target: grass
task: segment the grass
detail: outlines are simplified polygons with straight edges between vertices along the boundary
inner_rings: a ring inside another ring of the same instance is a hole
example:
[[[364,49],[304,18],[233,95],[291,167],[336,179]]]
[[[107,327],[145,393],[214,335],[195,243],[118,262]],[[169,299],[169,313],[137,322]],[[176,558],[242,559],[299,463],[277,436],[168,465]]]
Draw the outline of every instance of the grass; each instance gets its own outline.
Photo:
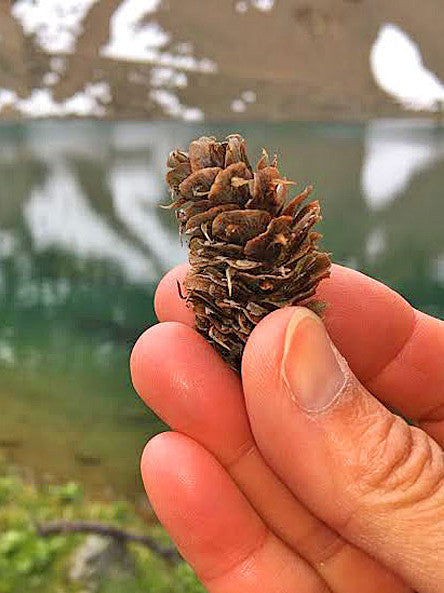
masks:
[[[100,503],[89,501],[85,498],[81,486],[73,482],[61,485],[39,485],[26,482],[18,471],[9,468],[0,461],[0,593],[79,593],[86,588],[71,582],[68,577],[69,567],[72,556],[86,537],[79,535],[59,535],[47,538],[40,537],[36,530],[35,523],[56,520],[102,521],[131,531],[154,536],[159,543],[166,545],[170,543],[167,535],[157,523],[148,525],[137,516],[130,504],[124,502]],[[136,544],[128,546],[135,568],[132,574],[113,574],[100,583],[96,593],[204,593],[193,572],[184,562],[174,565],[169,564],[142,546]]]

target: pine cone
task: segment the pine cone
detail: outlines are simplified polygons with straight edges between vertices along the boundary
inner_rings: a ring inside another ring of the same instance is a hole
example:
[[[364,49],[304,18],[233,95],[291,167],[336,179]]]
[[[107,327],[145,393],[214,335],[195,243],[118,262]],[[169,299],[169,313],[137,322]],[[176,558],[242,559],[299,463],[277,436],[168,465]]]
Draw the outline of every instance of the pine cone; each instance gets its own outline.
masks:
[[[234,370],[239,371],[243,349],[249,335],[258,322],[271,311],[287,306],[303,304],[322,314],[323,303],[311,300],[320,281],[328,276],[331,262],[328,254],[320,251],[317,244],[322,235],[310,229],[321,219],[319,202],[314,202],[301,206],[312,190],[310,185],[301,193],[287,202],[288,187],[293,184],[279,175],[276,155],[271,163],[265,149],[254,172],[247,158],[245,142],[239,135],[231,135],[221,144],[213,138],[203,137],[191,143],[188,153],[178,150],[173,151],[168,158],[167,181],[172,191],[173,203],[170,207],[175,208],[181,234],[186,236],[191,267],[185,281],[186,299],[193,307],[196,318],[196,330],[210,342]]]

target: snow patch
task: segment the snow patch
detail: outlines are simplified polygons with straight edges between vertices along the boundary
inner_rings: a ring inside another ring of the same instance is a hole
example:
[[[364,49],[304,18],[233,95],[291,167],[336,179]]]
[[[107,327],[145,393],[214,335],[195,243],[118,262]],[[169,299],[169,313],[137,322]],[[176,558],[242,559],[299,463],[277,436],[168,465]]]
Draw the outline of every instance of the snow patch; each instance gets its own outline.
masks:
[[[171,66],[175,68],[191,71],[212,74],[217,73],[218,68],[215,62],[207,58],[198,59],[192,56],[186,55],[174,55],[166,52],[164,53],[160,53],[154,61],[156,63]]]
[[[254,104],[257,100],[257,96],[255,92],[251,90],[246,90],[241,93],[240,97],[233,100],[230,107],[233,112],[238,113],[244,113],[247,109],[248,105]]]
[[[276,0],[251,0],[251,3],[253,7],[260,11],[264,12],[268,12],[272,10],[274,8]]]
[[[113,15],[110,27],[111,31],[109,43],[101,48],[101,55],[111,58],[135,61],[150,61],[155,57],[157,49],[165,45],[169,39],[169,35],[164,32],[158,24],[154,23],[142,24],[142,20],[144,16],[155,11],[160,4],[160,0],[125,0],[117,9]]]
[[[55,72],[52,71],[50,72],[45,73],[42,79],[44,85],[47,86],[53,86],[58,83],[59,79],[60,81],[60,75]]]
[[[253,91],[249,90],[245,90],[241,95],[242,100],[246,102],[247,103],[254,104],[257,100],[257,94]]]
[[[100,54],[108,58],[136,62],[151,63],[155,65],[206,73],[213,73],[217,71],[217,65],[211,60],[206,58],[198,59],[191,55],[193,48],[190,43],[184,42],[176,46],[177,55],[160,51],[170,40],[170,36],[155,22],[144,23],[143,20],[146,15],[154,12],[160,4],[160,0],[143,1],[139,0],[125,0],[116,10],[111,20],[111,30],[109,42],[101,48]]]
[[[235,4],[235,10],[239,13],[243,14],[247,12],[248,10],[248,4],[245,0],[241,0]]]
[[[90,96],[103,103],[110,103],[112,100],[111,88],[109,83],[105,81],[100,81],[95,83],[89,83],[85,88],[85,92]]]
[[[236,99],[232,101],[231,106],[231,110],[236,113],[241,113],[245,112],[247,107],[244,101],[240,99]]]
[[[61,102],[56,102],[53,97],[52,89],[44,88],[39,88],[33,89],[28,97],[24,99],[17,96],[15,92],[4,89],[0,90],[0,110],[6,106],[10,106],[24,116],[37,118],[48,117],[55,117],[74,116],[85,117],[89,116],[102,117],[106,114],[106,110],[100,101],[108,103],[111,99],[110,89],[108,83],[104,82],[88,83],[83,90],[76,93],[72,96]]]
[[[15,92],[8,89],[0,88],[0,112],[5,106],[7,107],[11,105],[17,100],[17,96]]]
[[[371,70],[379,86],[398,101],[405,109],[436,111],[440,108],[440,102],[444,102],[444,85],[435,74],[426,68],[423,62],[420,50],[415,42],[401,29],[393,24],[385,24],[381,28],[371,50],[370,57]]]
[[[204,118],[204,113],[200,108],[194,107],[189,107],[182,105],[179,98],[173,93],[164,89],[153,89],[150,94],[151,99],[163,109],[164,113],[174,118],[182,119],[186,121],[202,121]]]
[[[167,87],[184,88],[188,85],[188,80],[187,75],[183,72],[178,72],[172,68],[162,67],[154,67],[151,72],[151,85],[154,87]]]
[[[235,5],[235,11],[241,14],[245,14],[249,9],[251,7],[258,10],[262,12],[269,12],[275,7],[276,0],[249,0],[249,2],[246,0],[239,0]]]
[[[11,5],[11,13],[20,23],[26,35],[35,35],[37,42],[44,51],[51,53],[72,53],[75,49],[77,39],[83,30],[82,23],[88,12],[98,0],[18,0]]]

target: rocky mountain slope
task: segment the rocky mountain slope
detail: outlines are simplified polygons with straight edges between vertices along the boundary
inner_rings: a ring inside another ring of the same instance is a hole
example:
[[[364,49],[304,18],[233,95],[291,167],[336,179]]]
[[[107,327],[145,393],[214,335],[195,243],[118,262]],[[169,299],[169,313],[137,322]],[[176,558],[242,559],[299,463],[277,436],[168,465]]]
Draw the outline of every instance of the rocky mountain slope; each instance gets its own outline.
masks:
[[[0,0],[0,113],[3,118],[16,117],[90,116],[112,119],[155,119],[176,118],[188,120],[268,119],[277,120],[300,119],[364,119],[376,116],[405,114],[397,103],[376,85],[370,69],[369,55],[382,24],[391,23],[397,25],[418,44],[427,67],[444,81],[444,72],[441,0],[424,0],[419,4],[413,0],[234,0],[48,0]]]

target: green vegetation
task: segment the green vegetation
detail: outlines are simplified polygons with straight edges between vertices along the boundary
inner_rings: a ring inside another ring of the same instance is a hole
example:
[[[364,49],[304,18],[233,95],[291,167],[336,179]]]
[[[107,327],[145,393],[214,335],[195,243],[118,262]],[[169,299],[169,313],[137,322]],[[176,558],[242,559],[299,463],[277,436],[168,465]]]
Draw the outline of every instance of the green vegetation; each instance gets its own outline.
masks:
[[[70,582],[68,575],[73,556],[85,540],[85,535],[60,535],[44,538],[37,534],[36,523],[57,520],[77,520],[101,522],[114,525],[132,532],[151,535],[164,546],[170,543],[166,534],[156,522],[148,526],[135,513],[131,506],[125,502],[99,503],[86,500],[79,485],[75,483],[60,485],[38,485],[26,483],[18,472],[8,469],[0,462],[0,593],[75,593],[86,590],[81,584]],[[133,544],[127,547],[132,559],[133,570],[124,574],[110,574],[98,586],[97,593],[200,593],[204,591],[191,570],[185,563],[169,564],[141,545]]]

